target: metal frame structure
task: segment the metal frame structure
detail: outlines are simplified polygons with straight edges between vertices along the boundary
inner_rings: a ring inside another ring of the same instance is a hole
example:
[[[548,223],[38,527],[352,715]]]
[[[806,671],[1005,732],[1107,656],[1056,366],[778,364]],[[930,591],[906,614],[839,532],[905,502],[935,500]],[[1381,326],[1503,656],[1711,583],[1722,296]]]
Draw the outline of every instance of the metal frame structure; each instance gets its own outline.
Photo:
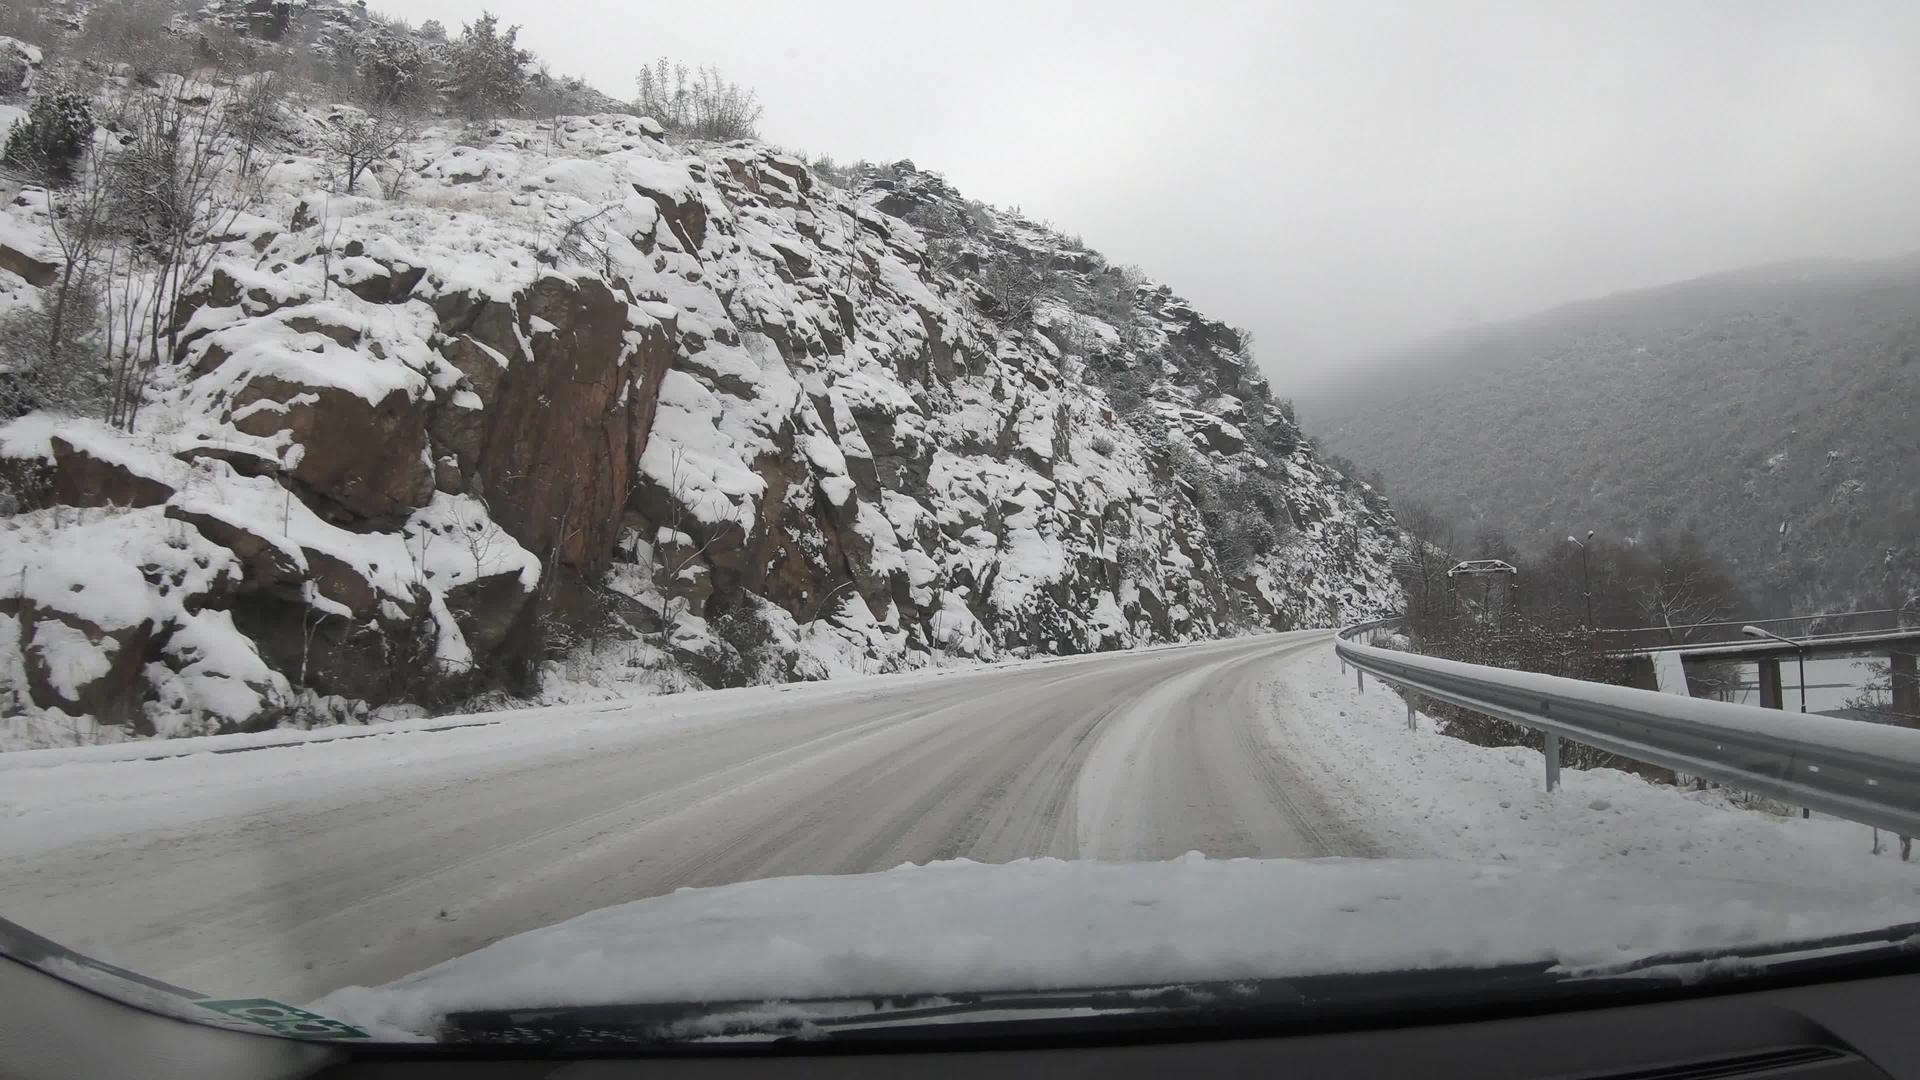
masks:
[[[1448,577],[1473,576],[1500,574],[1517,575],[1517,569],[1509,563],[1495,559],[1471,560],[1459,562],[1447,571]]]
[[[1450,580],[1465,577],[1477,577],[1483,579],[1483,594],[1480,614],[1483,620],[1490,620],[1492,610],[1492,586],[1494,577],[1507,575],[1511,587],[1517,580],[1518,571],[1513,565],[1498,559],[1465,560],[1457,563],[1446,572]]]

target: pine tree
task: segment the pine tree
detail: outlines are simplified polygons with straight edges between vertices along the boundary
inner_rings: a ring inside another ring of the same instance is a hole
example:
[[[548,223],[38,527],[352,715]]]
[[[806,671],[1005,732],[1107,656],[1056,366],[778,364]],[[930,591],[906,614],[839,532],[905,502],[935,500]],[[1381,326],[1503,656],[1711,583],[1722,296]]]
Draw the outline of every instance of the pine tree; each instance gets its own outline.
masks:
[[[416,102],[429,85],[428,77],[431,60],[428,50],[411,34],[382,31],[368,42],[360,57],[360,71],[369,99],[379,104],[405,106]]]
[[[71,89],[52,89],[35,98],[26,120],[15,126],[6,143],[4,159],[7,164],[25,171],[48,183],[64,183],[72,179],[74,166],[93,135],[96,126],[91,106],[85,95]]]
[[[526,91],[527,77],[524,69],[531,55],[517,45],[518,26],[509,27],[501,34],[497,17],[484,11],[478,19],[464,27],[460,36],[448,46],[446,89],[453,104],[470,120],[494,117],[517,110]]]

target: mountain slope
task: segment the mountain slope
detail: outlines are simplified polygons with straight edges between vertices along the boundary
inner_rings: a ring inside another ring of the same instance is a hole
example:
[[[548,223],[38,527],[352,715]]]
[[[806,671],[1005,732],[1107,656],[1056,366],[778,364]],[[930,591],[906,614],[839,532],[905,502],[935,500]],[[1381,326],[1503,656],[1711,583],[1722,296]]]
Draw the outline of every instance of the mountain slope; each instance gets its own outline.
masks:
[[[1528,319],[1458,334],[1396,357],[1388,373],[1353,381],[1304,405],[1315,434],[1330,449],[1383,472],[1388,490],[1432,506],[1470,528],[1493,528],[1524,545],[1549,544],[1591,528],[1616,537],[1693,532],[1733,566],[1743,585],[1782,609],[1854,604],[1877,607],[1920,591],[1920,428],[1912,419],[1920,378],[1920,256],[1873,262],[1798,262],[1721,275],[1569,306]]]
[[[1392,606],[1393,521],[1383,499],[1323,465],[1258,375],[1236,332],[1031,221],[963,201],[936,176],[902,165],[830,185],[801,162],[765,146],[671,141],[650,120],[617,114],[424,128],[349,196],[325,147],[352,110],[287,103],[269,161],[218,188],[232,209],[207,236],[206,272],[163,305],[156,363],[135,365],[146,387],[131,425],[35,411],[0,428],[0,466],[15,512],[0,521],[0,706],[20,741],[204,732],[356,715],[395,702],[442,709],[500,689],[519,695],[644,692],[677,680],[721,684],[913,667],[952,658],[1075,652],[1332,622]],[[6,192],[0,267],[57,264],[50,219],[70,196],[13,184]],[[209,124],[244,88],[164,81],[156,91],[121,82],[112,93],[176,95]],[[108,291],[107,317],[159,288],[132,238],[114,237],[130,288]],[[51,286],[0,272],[0,310],[31,310]]]

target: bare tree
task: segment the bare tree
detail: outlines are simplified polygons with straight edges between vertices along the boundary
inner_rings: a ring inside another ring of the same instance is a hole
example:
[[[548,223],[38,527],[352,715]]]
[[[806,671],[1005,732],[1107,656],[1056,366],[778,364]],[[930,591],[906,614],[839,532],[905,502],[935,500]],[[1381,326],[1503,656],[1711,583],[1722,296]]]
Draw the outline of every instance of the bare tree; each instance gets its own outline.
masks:
[[[416,138],[417,130],[412,120],[394,108],[376,108],[354,115],[337,117],[333,128],[325,138],[324,147],[336,163],[344,182],[346,194],[354,194],[360,177]]]
[[[1452,595],[1447,571],[1454,561],[1452,550],[1455,542],[1451,529],[1443,519],[1427,507],[1404,503],[1397,508],[1396,515],[1402,528],[1405,550],[1395,564],[1406,597],[1409,629],[1417,638],[1437,631],[1450,617]]]
[[[168,0],[117,0],[113,3],[92,5],[88,10],[78,37],[68,46],[73,53],[105,68],[120,65],[129,66],[138,80],[147,80],[165,72],[185,70],[191,51],[173,31],[172,21],[179,8]]]
[[[1006,259],[992,259],[985,264],[975,280],[991,312],[1009,325],[1022,325],[1030,322],[1043,289],[1043,279],[1037,271],[1022,262]]]
[[[310,689],[308,675],[313,644],[322,624],[332,614],[319,606],[320,594],[314,581],[302,582],[304,606],[301,619],[301,654],[296,684],[301,690]]]
[[[115,254],[110,235],[118,204],[110,167],[112,138],[95,136],[92,107],[78,90],[68,85],[57,93],[76,103],[85,123],[73,129],[72,159],[64,166],[65,185],[46,188],[48,231],[60,256],[58,274],[36,305],[10,313],[0,325],[1,353],[10,360],[10,368],[0,386],[9,412],[17,414],[40,406],[92,413],[111,400],[107,354],[102,342],[104,295]]]
[[[1644,580],[1633,589],[1642,619],[1665,628],[1668,644],[1677,644],[1691,633],[1690,625],[1726,619],[1736,607],[1737,593],[1731,581],[1715,567],[1695,537],[1685,536],[1677,539],[1659,538],[1651,551],[1652,564]]]
[[[615,274],[612,246],[610,242],[607,219],[621,204],[608,204],[590,214],[564,221],[552,246],[556,257],[570,261],[597,267],[605,279],[612,280]]]
[[[220,252],[219,238],[228,234],[239,217],[258,201],[258,187],[236,175],[233,137],[226,110],[192,106],[173,90],[142,96],[130,110],[128,147],[116,156],[113,168],[126,221],[153,263],[153,286],[147,296],[146,325],[152,361],[157,363],[164,347],[166,356],[177,356],[181,323],[177,308],[183,293],[205,275]]]
[[[44,350],[39,354],[42,370],[60,387],[55,396],[71,407],[98,400],[99,386],[90,385],[104,377],[104,362],[96,339],[101,326],[98,262],[106,242],[107,223],[112,209],[112,193],[96,150],[90,147],[80,182],[68,190],[50,198],[49,229],[63,260],[59,276],[44,300]]]
[[[670,130],[698,139],[727,140],[757,137],[757,125],[763,111],[755,92],[725,78],[715,66],[694,69],[672,63],[662,56],[651,67],[643,66],[636,79],[636,109]]]
[[[492,519],[484,502],[475,496],[474,501],[479,507],[478,514],[472,514],[463,509],[467,504],[463,503],[455,515],[455,523],[474,565],[474,582],[481,579],[494,552],[505,544],[513,541]]]
[[[225,109],[237,145],[236,168],[242,177],[252,176],[261,152],[267,144],[285,135],[285,79],[272,72],[265,72],[244,81],[226,102]]]
[[[318,226],[317,252],[321,265],[321,299],[329,299],[332,281],[332,262],[339,238],[345,226],[344,219],[336,221],[331,214],[330,196],[323,205]]]
[[[103,275],[104,336],[103,353],[109,370],[107,421],[124,429],[131,429],[152,372],[152,365],[142,357],[140,338],[148,288],[146,280],[138,271],[131,251],[110,247]]]
[[[555,75],[545,61],[538,61],[529,82],[529,87],[526,97],[526,107],[529,114],[541,118],[545,123],[547,134],[546,152],[550,157],[557,151],[559,144],[560,116],[567,102],[566,83],[561,77]]]

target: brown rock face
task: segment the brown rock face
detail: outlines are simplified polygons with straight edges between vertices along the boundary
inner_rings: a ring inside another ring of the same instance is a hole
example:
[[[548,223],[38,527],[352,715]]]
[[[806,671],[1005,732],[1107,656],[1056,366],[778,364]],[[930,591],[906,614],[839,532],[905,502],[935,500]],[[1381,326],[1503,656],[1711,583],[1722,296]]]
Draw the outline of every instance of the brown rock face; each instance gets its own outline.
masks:
[[[628,303],[598,280],[570,281],[547,277],[531,287],[514,309],[485,302],[442,305],[442,326],[455,335],[443,353],[468,376],[485,409],[461,420],[473,428],[453,449],[461,458],[461,472],[475,480],[499,525],[548,565],[579,575],[599,574],[609,565],[624,506],[653,420],[659,384],[674,356],[671,328],[631,326]],[[520,356],[520,334],[531,342],[532,357]],[[630,346],[627,335],[640,333],[639,344]],[[509,361],[503,367],[488,351]]]
[[[813,186],[813,178],[803,164],[796,160],[774,156],[767,163],[772,169],[789,177],[801,194],[811,193]]]
[[[102,460],[75,447],[65,439],[55,436],[50,441],[54,462],[52,481],[52,496],[56,504],[86,507],[112,506],[129,507],[145,507],[163,504],[173,495],[173,488],[159,480],[136,474],[121,464]]]
[[[1245,449],[1245,440],[1238,433],[1224,425],[1214,416],[1200,412],[1190,411],[1182,415],[1189,427],[1207,444],[1209,449],[1227,455],[1236,454]]]
[[[250,314],[266,314],[305,302],[305,298],[282,297],[259,287],[246,288],[224,267],[216,267],[203,284],[183,294],[175,306],[173,324],[183,330],[174,346],[176,361],[185,358],[189,346],[204,336],[208,330],[184,331],[194,313],[203,308],[242,306]],[[204,373],[218,366],[225,356],[217,350],[209,350],[209,354],[197,364],[197,373]]]
[[[253,477],[278,475],[281,471],[280,464],[277,458],[250,449],[213,445],[189,447],[175,452],[176,459],[190,463],[206,460],[221,461],[240,475]]]
[[[59,271],[58,265],[36,258],[7,245],[0,243],[0,270],[6,270],[24,279],[30,284],[42,288],[52,285],[58,277]]]
[[[754,465],[768,485],[762,499],[763,510],[747,543],[738,582],[723,579],[723,584],[736,585],[765,598],[792,612],[811,612],[824,590],[823,579],[832,569],[809,558],[800,538],[820,538],[821,533],[812,514],[812,479],[806,464],[794,451],[788,435],[778,453],[762,457]]]
[[[660,210],[664,220],[685,249],[690,252],[698,251],[705,241],[708,215],[705,205],[697,199],[677,203],[665,194],[636,186],[636,190],[653,200]]]
[[[529,593],[516,573],[489,576],[456,587],[448,592],[447,604],[475,656],[487,656],[495,653],[507,644],[529,598]]]
[[[251,587],[296,588],[304,577],[302,570],[281,548],[253,531],[210,513],[187,510],[170,504],[164,511],[166,517],[192,526],[208,541],[232,551],[243,568],[244,581]]]
[[[119,725],[137,717],[144,683],[141,678],[148,644],[156,629],[150,619],[128,628],[106,630],[75,614],[49,609],[29,599],[11,598],[0,602],[0,616],[19,622],[28,696],[40,708],[58,708],[77,716],[91,716],[102,724]],[[108,658],[107,670],[74,686],[53,670],[67,648],[62,639],[81,636]]]
[[[273,476],[309,507],[352,531],[389,530],[441,490],[475,495],[496,523],[547,566],[553,588],[538,600],[516,572],[498,574],[451,589],[444,598],[475,657],[472,668],[446,669],[436,663],[436,629],[424,594],[390,596],[347,563],[304,548],[304,568],[279,546],[209,507],[166,510],[239,558],[243,574],[221,603],[267,662],[297,686],[376,703],[446,699],[531,669],[543,646],[534,605],[551,605],[561,619],[583,607],[580,585],[607,570],[652,422],[659,384],[674,356],[674,328],[648,320],[603,281],[541,279],[508,302],[452,293],[434,300],[439,332],[431,344],[463,375],[463,393],[416,397],[398,390],[375,402],[338,388],[259,374],[229,399],[233,428],[266,439],[281,433],[294,444],[285,465],[248,451],[189,447],[182,459],[217,456],[245,474]],[[172,491],[63,444],[43,484],[135,506],[165,502]],[[217,274],[187,305],[240,306],[257,318],[284,318],[291,330],[325,336],[343,348],[379,350],[354,327],[328,325],[312,314],[286,315],[267,297],[250,295],[235,279]],[[422,279],[409,267],[355,291],[375,302],[399,302]]]
[[[310,577],[315,589],[322,597],[341,604],[351,611],[355,618],[364,620],[372,617],[381,598],[380,592],[353,567],[333,556],[306,547],[302,552],[308,563]]]
[[[253,378],[232,400],[235,413],[262,401],[279,405],[257,408],[234,422],[234,427],[250,435],[269,436],[285,429],[300,449],[290,475],[312,493],[339,510],[335,517],[383,519],[406,513],[430,501],[433,488],[433,469],[424,454],[428,444],[424,408],[402,391],[393,391],[376,404],[339,388],[304,386],[267,375]]]

